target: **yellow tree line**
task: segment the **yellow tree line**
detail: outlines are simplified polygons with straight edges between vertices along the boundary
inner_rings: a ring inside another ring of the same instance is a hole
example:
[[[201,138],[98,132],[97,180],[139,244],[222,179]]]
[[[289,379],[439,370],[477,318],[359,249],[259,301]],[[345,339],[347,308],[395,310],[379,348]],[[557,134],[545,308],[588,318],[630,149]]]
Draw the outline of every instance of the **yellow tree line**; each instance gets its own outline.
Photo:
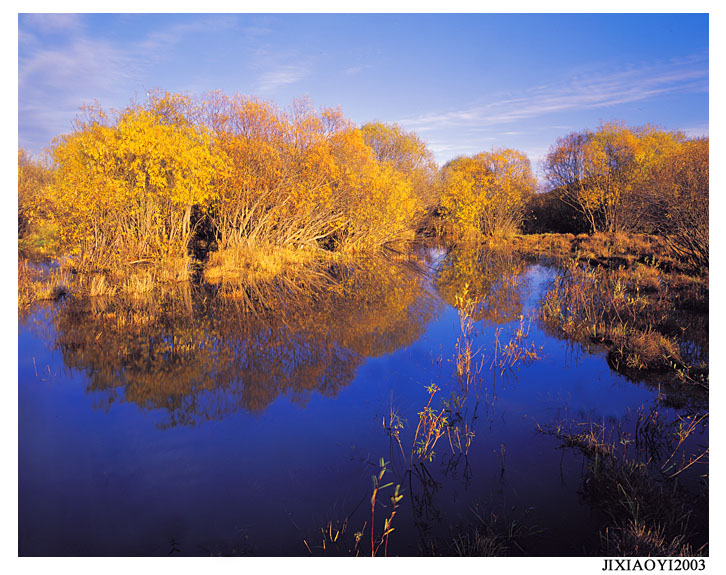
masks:
[[[516,232],[537,185],[527,155],[512,149],[497,149],[452,160],[439,170],[424,140],[396,125],[373,122],[358,128],[336,108],[315,109],[308,100],[297,101],[288,109],[251,97],[214,92],[200,99],[169,93],[152,94],[144,105],[134,104],[117,113],[88,107],[77,120],[71,133],[58,137],[52,147],[52,169],[41,169],[20,152],[19,157],[19,233],[39,219],[53,222],[63,249],[89,265],[186,257],[196,226],[207,226],[219,250],[310,247],[342,251],[373,250],[391,241],[412,238],[423,217],[434,214],[457,236],[470,237]],[[649,127],[632,128],[612,122],[558,139],[543,164],[547,179],[595,231],[647,230],[670,236],[674,249],[708,263],[708,140],[689,140],[682,134]]]
[[[208,219],[219,249],[237,249],[251,246],[320,247],[343,250],[369,249],[410,236],[423,206],[415,194],[422,188],[417,170],[379,159],[362,131],[345,118],[339,109],[317,110],[305,99],[284,110],[259,99],[213,93],[198,102],[180,94],[154,94],[145,105],[135,105],[115,114],[89,108],[70,134],[58,138],[51,151],[56,170],[55,183],[46,190],[62,244],[83,262],[126,261],[185,256],[198,218],[192,221],[193,209]]]

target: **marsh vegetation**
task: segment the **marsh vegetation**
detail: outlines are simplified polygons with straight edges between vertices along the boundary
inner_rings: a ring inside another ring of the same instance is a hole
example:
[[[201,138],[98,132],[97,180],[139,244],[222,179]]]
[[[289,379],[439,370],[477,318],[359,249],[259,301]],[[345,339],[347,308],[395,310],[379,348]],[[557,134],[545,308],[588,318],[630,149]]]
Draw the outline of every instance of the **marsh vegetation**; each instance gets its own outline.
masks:
[[[337,109],[318,110],[304,100],[285,110],[259,99],[214,93],[200,99],[161,93],[117,113],[88,109],[69,134],[57,138],[46,163],[19,153],[19,264],[20,555],[99,555],[687,555],[708,553],[708,281],[708,143],[658,129],[609,124],[563,137],[550,149],[545,168],[551,191],[539,195],[527,156],[515,150],[494,149],[437,166],[421,138],[395,125],[372,123],[357,127]]]

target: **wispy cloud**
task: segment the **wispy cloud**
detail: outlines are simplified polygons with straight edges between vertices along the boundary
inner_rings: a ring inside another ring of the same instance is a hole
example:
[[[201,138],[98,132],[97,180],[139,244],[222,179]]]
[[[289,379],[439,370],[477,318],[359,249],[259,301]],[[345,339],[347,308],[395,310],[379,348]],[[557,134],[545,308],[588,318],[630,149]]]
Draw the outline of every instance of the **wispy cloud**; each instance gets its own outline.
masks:
[[[298,65],[283,65],[270,70],[263,73],[258,82],[258,91],[263,94],[273,93],[281,87],[299,82],[310,74],[310,68],[304,64]]]
[[[257,47],[252,53],[249,63],[249,69],[256,78],[254,82],[256,93],[268,96],[273,94],[279,89],[299,82],[310,76],[313,71],[313,60],[308,56],[303,56],[296,50],[279,49],[274,45],[268,43]]]
[[[706,61],[683,61],[663,65],[634,68],[607,74],[578,75],[565,84],[546,85],[534,88],[519,96],[496,99],[482,105],[475,105],[467,108],[423,115],[402,121],[407,127],[423,132],[443,128],[465,126],[470,129],[512,123],[522,120],[535,118],[558,112],[601,108],[646,100],[660,95],[708,89],[708,70]]]
[[[358,74],[367,69],[373,68],[371,64],[365,64],[363,65],[359,65],[350,67],[345,69],[343,73],[348,76],[353,76]]]
[[[185,41],[190,35],[215,33],[232,28],[237,25],[237,18],[233,15],[212,16],[193,21],[176,23],[153,31],[144,39],[135,46],[130,47],[138,58],[146,57],[156,59],[165,57],[171,49]],[[245,29],[243,33],[248,33],[250,29]]]
[[[81,16],[77,14],[65,14],[61,13],[57,14],[30,13],[23,15],[23,19],[26,24],[41,33],[47,34],[77,32],[83,27]]]
[[[84,86],[91,85],[103,91],[108,88],[113,79],[125,76],[122,70],[130,64],[129,58],[109,43],[80,37],[75,39],[62,50],[54,49],[37,50],[28,58],[23,61],[19,69],[19,87],[24,97],[43,91],[57,90],[61,92],[82,90]]]
[[[106,106],[124,106],[134,95],[133,91],[145,87],[140,85],[153,67],[170,58],[175,47],[182,44],[190,35],[213,32],[236,25],[236,16],[213,16],[186,22],[179,22],[155,29],[135,41],[117,42],[89,33],[81,15],[51,15],[27,14],[21,16],[19,24],[18,110],[20,145],[37,151],[40,147],[46,145],[53,136],[67,132],[81,105],[99,100]]]
[[[26,139],[35,139],[42,133],[54,135],[66,132],[70,129],[70,119],[74,117],[81,105],[114,94],[114,87],[124,81],[134,64],[124,53],[105,41],[91,40],[79,35],[61,49],[36,49],[20,60],[18,77],[19,99],[19,121],[21,145],[38,147]]]

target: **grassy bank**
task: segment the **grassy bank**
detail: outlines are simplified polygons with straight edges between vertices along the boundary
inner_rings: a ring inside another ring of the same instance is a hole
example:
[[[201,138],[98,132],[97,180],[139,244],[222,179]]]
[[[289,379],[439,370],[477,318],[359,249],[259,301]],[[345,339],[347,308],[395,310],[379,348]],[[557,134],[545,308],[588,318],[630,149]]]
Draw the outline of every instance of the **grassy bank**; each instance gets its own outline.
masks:
[[[539,234],[510,238],[504,246],[529,257],[546,258],[556,263],[559,270],[553,286],[546,292],[541,304],[541,316],[544,324],[551,333],[588,347],[599,346],[606,350],[611,368],[638,379],[645,379],[652,376],[676,383],[685,383],[703,390],[708,389],[708,269],[696,271],[670,251],[666,242],[661,237],[638,234],[599,234],[574,236],[570,234]]]
[[[515,235],[500,243],[524,255],[549,257],[559,261],[572,259],[595,266],[611,268],[630,268],[640,264],[656,267],[667,273],[687,274],[693,276],[707,276],[708,269],[695,271],[692,265],[675,254],[663,237],[656,235],[618,232],[620,233],[568,234],[539,234]]]
[[[90,262],[68,257],[49,257],[37,251],[20,250],[18,267],[18,308],[25,313],[36,301],[53,300],[69,295],[79,298],[106,296],[138,296],[150,293],[157,288],[180,283],[201,281],[209,285],[222,286],[228,294],[250,284],[290,281],[308,285],[334,264],[358,268],[358,263],[381,257],[400,263],[417,261],[418,256],[411,255],[410,242],[392,242],[374,250],[367,250],[360,253],[331,251],[315,247],[294,247],[248,244],[237,247],[209,251],[203,262],[190,256],[123,261]]]

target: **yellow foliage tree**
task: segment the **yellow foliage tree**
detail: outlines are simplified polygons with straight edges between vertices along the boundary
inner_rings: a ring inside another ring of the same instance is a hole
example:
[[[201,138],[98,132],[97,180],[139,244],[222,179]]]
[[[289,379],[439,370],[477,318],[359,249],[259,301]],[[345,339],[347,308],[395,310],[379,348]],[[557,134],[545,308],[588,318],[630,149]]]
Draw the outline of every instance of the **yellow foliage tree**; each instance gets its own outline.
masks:
[[[90,107],[76,123],[73,132],[56,140],[52,153],[59,177],[53,189],[54,213],[63,245],[82,265],[185,259],[195,226],[203,220],[210,224],[219,252],[217,260],[224,263],[226,253],[254,253],[253,247],[268,250],[305,247],[344,250],[375,249],[388,242],[410,237],[421,209],[411,174],[423,168],[429,157],[417,147],[418,160],[410,165],[378,158],[361,131],[337,109],[316,110],[308,100],[296,101],[287,111],[262,100],[239,95],[230,97],[217,91],[198,101],[179,94],[154,93],[146,103],[111,114]]]
[[[58,140],[53,150],[58,176],[54,192],[55,216],[59,225],[61,239],[71,252],[80,256],[79,263],[92,264],[175,257],[185,258],[192,232],[191,211],[194,205],[207,203],[215,193],[214,183],[221,166],[220,158],[212,154],[211,138],[205,129],[193,123],[187,115],[190,105],[189,100],[179,96],[164,94],[152,96],[146,106],[132,106],[119,114],[109,115],[100,110],[88,109],[88,118],[77,121],[74,131]]]
[[[402,236],[411,228],[417,210],[408,181],[389,166],[377,162],[361,131],[345,118],[339,109],[315,110],[308,100],[296,101],[288,112],[269,103],[243,96],[230,97],[215,92],[202,105],[204,121],[215,135],[215,144],[228,163],[210,211],[220,249],[235,249],[247,246],[317,247],[358,249],[375,247]]]
[[[559,139],[546,158],[545,169],[548,180],[555,187],[561,189],[563,200],[581,213],[586,220],[592,232],[604,231],[613,232],[639,229],[646,214],[642,196],[643,190],[648,184],[649,173],[657,163],[660,157],[684,139],[682,134],[675,132],[666,132],[649,126],[630,128],[619,122],[601,124],[597,130],[572,133]]]
[[[469,236],[482,234],[490,236],[499,233],[512,233],[520,225],[525,204],[534,191],[536,182],[532,174],[529,160],[523,153],[509,149],[496,149],[489,152],[483,152],[471,157],[463,157],[450,161],[443,169],[443,188],[441,206],[457,233],[463,236]]]
[[[50,207],[47,202],[47,190],[52,184],[54,180],[54,171],[42,162],[33,158],[23,149],[18,149],[18,238],[24,236],[35,221],[46,218]]]
[[[421,206],[427,210],[433,208],[439,201],[436,179],[438,172],[438,168],[431,152],[426,145],[415,133],[406,131],[397,124],[387,124],[379,122],[365,123],[361,128],[365,141],[373,150],[376,160],[380,163],[388,163],[391,167],[405,176],[411,183],[413,192]]]
[[[674,252],[698,270],[708,269],[709,265],[709,138],[700,138],[687,141],[667,151],[651,174],[649,192],[646,197],[653,227],[656,231],[662,234]]]

